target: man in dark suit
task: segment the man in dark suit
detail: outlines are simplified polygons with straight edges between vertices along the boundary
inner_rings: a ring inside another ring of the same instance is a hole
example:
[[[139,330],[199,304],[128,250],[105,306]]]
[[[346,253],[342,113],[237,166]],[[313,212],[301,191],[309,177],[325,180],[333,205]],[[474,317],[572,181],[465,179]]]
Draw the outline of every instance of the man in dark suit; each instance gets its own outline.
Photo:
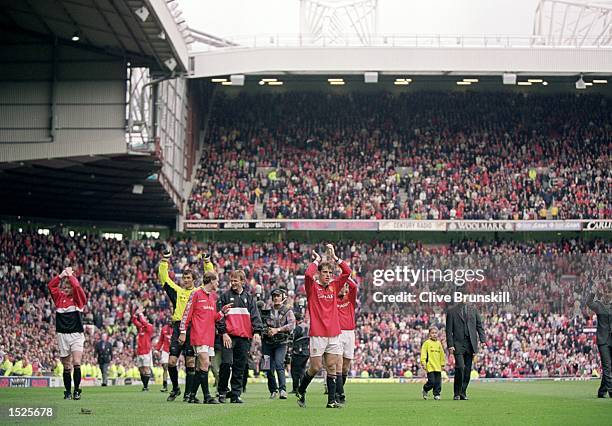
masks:
[[[475,308],[464,303],[459,303],[447,311],[446,322],[446,332],[447,346],[450,354],[454,356],[455,360],[454,391],[454,400],[468,400],[466,392],[470,379],[473,357],[478,351],[478,346],[479,342],[485,345],[485,336],[480,315]]]
[[[597,314],[597,326],[596,337],[602,365],[602,378],[598,393],[598,398],[605,398],[606,391],[612,399],[612,287],[608,286],[607,291],[599,300],[595,300],[595,296],[592,292],[587,299],[587,306]]]
[[[103,333],[101,339],[97,343],[95,347],[95,351],[102,374],[102,386],[107,386],[108,371],[109,365],[112,360],[112,344],[109,342],[107,333]]]

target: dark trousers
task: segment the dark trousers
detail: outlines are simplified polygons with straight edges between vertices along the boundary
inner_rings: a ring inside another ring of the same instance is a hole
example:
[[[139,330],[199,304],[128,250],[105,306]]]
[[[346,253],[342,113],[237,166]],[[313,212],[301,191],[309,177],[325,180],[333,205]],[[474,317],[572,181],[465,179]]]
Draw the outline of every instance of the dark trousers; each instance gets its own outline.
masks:
[[[108,372],[109,364],[107,363],[101,363],[100,366],[100,368],[102,376],[102,383],[103,385],[107,385],[108,376]]]
[[[243,377],[247,363],[248,353],[250,346],[249,339],[241,337],[231,336],[232,342],[232,347],[230,349],[223,347],[222,354],[222,358],[219,375],[218,391],[220,395],[225,395],[228,391],[228,384],[231,374],[231,398],[237,398],[241,395],[243,384]]]
[[[455,353],[455,365],[454,388],[454,396],[466,396],[466,391],[469,384],[472,367],[472,363],[474,355],[472,352],[465,352],[461,353]]]
[[[309,357],[308,355],[297,355],[293,354],[291,360],[291,365],[292,387],[293,391],[297,391],[299,384],[300,380],[303,376],[306,369],[306,365],[308,361]]]
[[[605,344],[603,345],[598,345],[598,347],[600,354],[602,369],[601,380],[601,384],[598,391],[598,395],[603,395],[607,392],[612,393],[612,344]]]
[[[270,356],[270,369],[267,371],[268,387],[270,393],[279,391],[280,390],[286,390],[286,381],[284,363],[287,348],[287,344],[269,344],[264,342],[262,346],[262,354]],[[275,373],[278,377],[278,386],[276,380]]]
[[[440,396],[441,391],[442,379],[441,372],[428,372],[427,377],[428,381],[426,383],[423,387],[424,391],[428,392],[433,388],[433,396]]]

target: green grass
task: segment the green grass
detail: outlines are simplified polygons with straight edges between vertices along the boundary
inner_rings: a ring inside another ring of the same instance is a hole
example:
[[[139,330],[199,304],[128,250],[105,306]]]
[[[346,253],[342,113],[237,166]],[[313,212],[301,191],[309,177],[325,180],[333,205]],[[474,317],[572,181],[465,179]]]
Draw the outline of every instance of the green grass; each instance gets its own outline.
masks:
[[[306,409],[299,409],[292,394],[287,401],[270,400],[264,384],[251,384],[244,396],[245,405],[228,404],[215,406],[203,405],[190,405],[178,400],[172,404],[165,401],[166,395],[159,392],[159,386],[153,386],[149,393],[143,393],[135,386],[100,388],[84,388],[82,401],[62,401],[62,389],[0,389],[0,406],[5,410],[7,406],[54,406],[57,411],[57,424],[68,425],[100,424],[109,425],[132,424],[153,424],[266,425],[324,424],[347,425],[435,424],[504,425],[509,424],[532,425],[596,425],[609,424],[612,414],[612,399],[595,399],[598,382],[585,382],[476,383],[471,384],[469,390],[470,401],[452,401],[452,383],[443,384],[442,401],[422,400],[420,393],[421,384],[348,384],[346,388],[348,405],[343,409],[326,409],[322,383],[312,383],[309,389]],[[79,414],[82,407],[92,409],[92,415]],[[8,419],[2,418],[0,424],[6,424]]]

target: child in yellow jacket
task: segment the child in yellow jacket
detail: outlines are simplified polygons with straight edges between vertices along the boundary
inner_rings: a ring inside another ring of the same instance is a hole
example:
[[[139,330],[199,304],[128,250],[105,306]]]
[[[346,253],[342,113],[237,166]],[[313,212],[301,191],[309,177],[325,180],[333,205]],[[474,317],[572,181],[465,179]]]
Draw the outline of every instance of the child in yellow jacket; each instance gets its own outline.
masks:
[[[446,360],[444,351],[440,341],[438,339],[438,329],[435,327],[430,327],[429,332],[429,338],[423,344],[421,350],[421,365],[426,370],[428,381],[423,387],[422,395],[424,399],[427,399],[428,393],[433,388],[434,400],[440,400],[441,386],[442,381],[441,374],[444,368]]]

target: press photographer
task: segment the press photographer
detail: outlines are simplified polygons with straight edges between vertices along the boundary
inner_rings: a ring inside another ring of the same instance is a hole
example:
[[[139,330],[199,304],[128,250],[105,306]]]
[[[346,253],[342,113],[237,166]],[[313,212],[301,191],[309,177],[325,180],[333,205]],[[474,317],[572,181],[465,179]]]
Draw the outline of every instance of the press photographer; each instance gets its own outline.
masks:
[[[262,351],[264,358],[264,369],[267,370],[268,386],[270,394],[270,399],[274,399],[278,396],[282,399],[287,399],[285,371],[284,363],[289,339],[295,327],[295,317],[292,309],[285,304],[286,298],[286,293],[284,289],[279,288],[272,291],[272,307],[269,309],[261,309],[261,316],[264,328],[262,347]],[[278,376],[278,385],[275,376],[275,371]]]

